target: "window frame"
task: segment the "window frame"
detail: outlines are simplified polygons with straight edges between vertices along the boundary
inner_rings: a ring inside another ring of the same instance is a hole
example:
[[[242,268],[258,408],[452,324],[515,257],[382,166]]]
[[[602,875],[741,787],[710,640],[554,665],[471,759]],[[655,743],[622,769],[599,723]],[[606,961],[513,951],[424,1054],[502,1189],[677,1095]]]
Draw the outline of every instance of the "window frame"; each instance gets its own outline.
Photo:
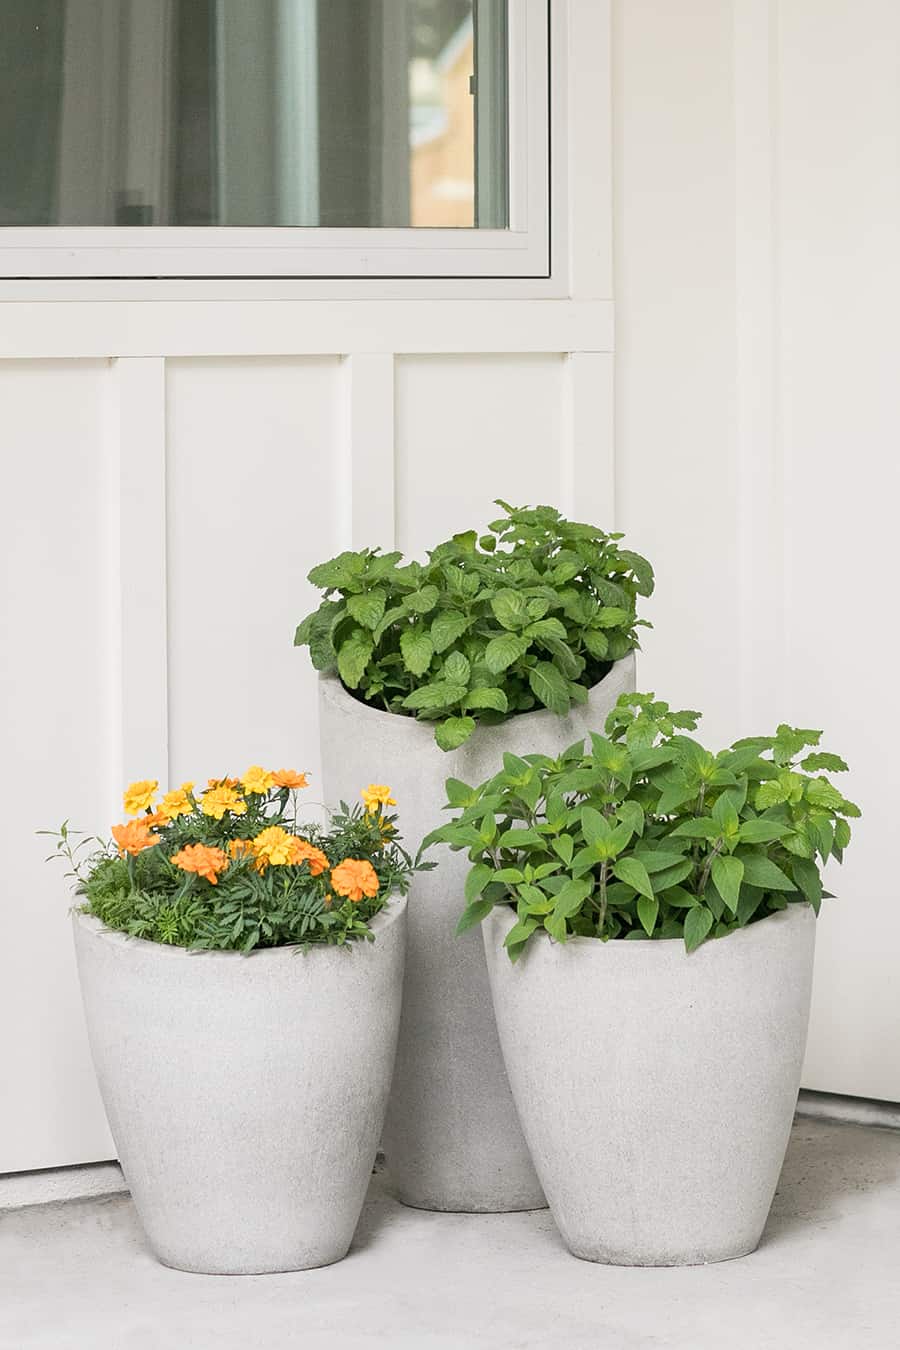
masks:
[[[545,279],[551,276],[550,49],[548,0],[514,0],[509,6],[508,39],[509,139],[509,228],[503,229],[269,227],[265,228],[116,226],[95,227],[49,226],[0,228],[0,278],[12,280],[264,279],[293,281],[335,279]]]

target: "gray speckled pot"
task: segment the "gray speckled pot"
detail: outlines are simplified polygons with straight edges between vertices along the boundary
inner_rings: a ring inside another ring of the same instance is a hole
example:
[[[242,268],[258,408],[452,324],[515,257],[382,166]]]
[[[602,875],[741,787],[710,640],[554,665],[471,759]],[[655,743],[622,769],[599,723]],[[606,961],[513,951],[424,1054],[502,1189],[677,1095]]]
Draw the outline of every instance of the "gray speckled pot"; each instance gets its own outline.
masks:
[[[396,1047],[406,935],[406,900],[395,897],[372,924],[376,940],[298,952],[289,948],[268,949],[245,957],[236,952],[193,952],[125,937],[85,915],[74,915],[74,934],[87,1026],[100,1089],[122,1166],[150,1245],[163,1263],[186,1271],[237,1274],[306,1269],[336,1262],[346,1254],[363,1204],[381,1129]]]
[[[383,1139],[389,1175],[402,1202],[425,1209],[471,1212],[499,1212],[543,1207],[546,1203],[517,1120],[498,1041],[480,936],[476,929],[456,938],[453,931],[464,906],[463,884],[470,865],[466,855],[441,846],[430,853],[440,866],[415,878],[410,895],[409,946],[397,1062]],[[389,783],[397,800],[403,841],[413,854],[426,834],[446,819],[444,783],[451,776],[474,785],[498,769],[504,752],[556,754],[592,729],[600,730],[620,693],[634,689],[634,654],[615,664],[605,679],[590,691],[589,701],[562,719],[545,710],[522,714],[493,727],[479,726],[467,744],[447,754],[436,746],[430,724],[370,708],[348,694],[334,675],[320,679],[320,721],[325,799],[357,802],[360,790],[370,782]]]
[[[816,919],[808,905],[797,905],[686,955],[682,941],[600,941],[581,938],[559,945],[541,935],[513,966],[501,944],[516,916],[506,907],[495,909],[484,924],[484,941],[501,1043],[520,1119],[555,1220],[571,1253],[586,1260],[633,1266],[699,1264],[744,1256],[758,1245],[780,1173],[798,1093],[810,1002]]]

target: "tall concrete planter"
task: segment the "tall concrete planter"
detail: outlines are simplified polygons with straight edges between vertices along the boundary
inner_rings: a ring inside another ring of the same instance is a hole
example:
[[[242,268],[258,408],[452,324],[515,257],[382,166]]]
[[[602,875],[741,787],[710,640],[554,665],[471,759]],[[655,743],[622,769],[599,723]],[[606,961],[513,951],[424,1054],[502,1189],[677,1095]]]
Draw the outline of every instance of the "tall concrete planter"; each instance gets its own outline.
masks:
[[[151,1247],[163,1263],[188,1271],[237,1274],[306,1269],[335,1262],[346,1254],[362,1207],[377,1148],[396,1049],[406,934],[406,900],[395,897],[371,924],[376,940],[298,952],[289,948],[264,949],[245,956],[235,952],[192,952],[126,937],[79,913],[74,916],[75,945],[90,1043],[100,1089],[122,1167]]]
[[[439,866],[414,878],[409,904],[409,946],[397,1062],[383,1139],[388,1171],[398,1197],[409,1206],[445,1211],[496,1212],[543,1207],[546,1203],[517,1120],[496,1031],[480,937],[474,930],[456,938],[455,928],[464,905],[463,886],[469,864],[465,855],[441,846],[431,852]],[[452,776],[474,785],[498,769],[504,752],[556,754],[592,729],[600,729],[621,692],[634,689],[634,655],[628,655],[590,692],[588,701],[562,719],[545,710],[519,715],[493,727],[479,726],[465,746],[446,754],[436,746],[430,724],[372,709],[347,693],[336,676],[320,677],[320,727],[325,798],[353,802],[362,783],[389,783],[400,806],[405,845],[414,852],[425,835],[445,820],[445,780]]]
[[[484,923],[484,941],[499,1034],[520,1119],[557,1225],[570,1252],[589,1261],[638,1266],[697,1264],[743,1256],[758,1245],[779,1177],[798,1093],[809,1011],[815,931],[813,911],[798,904],[687,954],[681,940],[609,941],[575,938],[562,945],[534,937],[515,966],[501,945],[516,916],[506,907],[495,909]]]

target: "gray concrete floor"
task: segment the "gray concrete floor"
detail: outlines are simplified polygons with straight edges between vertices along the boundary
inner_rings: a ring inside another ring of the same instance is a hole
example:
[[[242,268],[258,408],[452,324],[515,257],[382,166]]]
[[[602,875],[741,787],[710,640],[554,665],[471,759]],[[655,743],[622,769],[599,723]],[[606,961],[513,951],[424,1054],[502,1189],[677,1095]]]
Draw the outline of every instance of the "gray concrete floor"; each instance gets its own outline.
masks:
[[[742,1260],[699,1268],[640,1270],[596,1266],[573,1259],[564,1250],[548,1212],[497,1216],[437,1215],[405,1209],[388,1196],[376,1176],[349,1258],[331,1268],[289,1275],[228,1278],[184,1274],[159,1266],[146,1247],[129,1198],[118,1196],[22,1209],[0,1218],[0,1349],[9,1350],[274,1350],[296,1346],[308,1350],[533,1350],[897,1350],[900,1345],[900,1132],[798,1119],[768,1226],[758,1252]]]

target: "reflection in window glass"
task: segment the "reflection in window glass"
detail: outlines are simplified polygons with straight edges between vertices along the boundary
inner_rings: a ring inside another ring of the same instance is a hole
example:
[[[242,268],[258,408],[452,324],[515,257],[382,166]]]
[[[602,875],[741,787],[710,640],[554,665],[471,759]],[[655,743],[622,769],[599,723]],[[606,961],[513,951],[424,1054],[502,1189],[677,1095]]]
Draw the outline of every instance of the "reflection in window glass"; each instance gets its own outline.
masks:
[[[508,225],[506,0],[0,0],[0,225],[173,225],[498,228]]]

